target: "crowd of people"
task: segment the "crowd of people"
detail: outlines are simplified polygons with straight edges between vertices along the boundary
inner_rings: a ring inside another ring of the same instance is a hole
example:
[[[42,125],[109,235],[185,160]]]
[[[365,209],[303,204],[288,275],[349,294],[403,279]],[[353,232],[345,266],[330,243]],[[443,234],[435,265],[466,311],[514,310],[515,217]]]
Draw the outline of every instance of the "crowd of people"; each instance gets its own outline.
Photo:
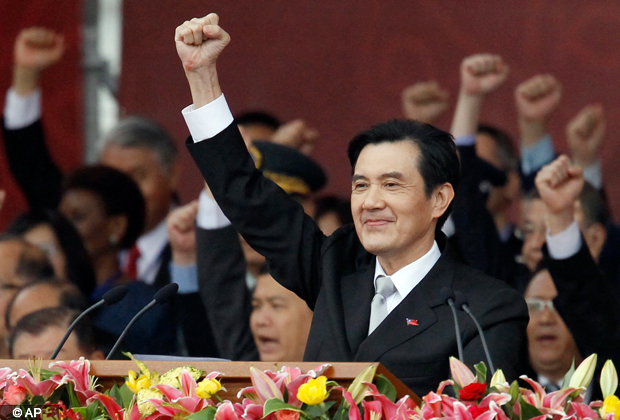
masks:
[[[0,358],[49,358],[66,329],[79,313],[117,285],[127,285],[129,296],[114,306],[104,307],[82,321],[58,357],[102,358],[108,353],[131,318],[167,283],[180,285],[174,300],[150,310],[131,328],[120,349],[134,353],[270,361],[380,361],[415,392],[425,394],[449,375],[448,356],[459,355],[447,296],[453,291],[462,292],[484,329],[495,367],[501,367],[510,379],[525,373],[550,389],[558,389],[569,367],[594,352],[619,361],[615,289],[620,275],[620,236],[607,207],[599,151],[605,137],[605,116],[601,104],[586,105],[566,126],[565,136],[571,156],[557,156],[548,126],[562,99],[562,84],[551,75],[542,73],[520,83],[514,92],[519,132],[517,140],[500,128],[481,123],[483,102],[509,78],[509,67],[499,55],[479,54],[464,58],[459,71],[460,86],[449,134],[430,125],[450,108],[450,95],[437,81],[416,83],[402,91],[403,118],[371,127],[351,140],[348,153],[353,172],[351,197],[320,195],[327,181],[323,168],[310,156],[320,133],[299,119],[284,124],[265,112],[246,112],[233,118],[218,83],[214,64],[230,40],[214,14],[188,21],[177,28],[174,41],[192,92],[192,105],[182,111],[191,135],[186,145],[207,181],[199,197],[187,204],[180,203],[175,192],[181,180],[177,149],[171,137],[155,122],[135,116],[124,119],[101,139],[99,162],[63,175],[52,159],[46,143],[40,81],[45,70],[63,58],[62,36],[45,28],[25,28],[16,39],[13,83],[6,95],[2,129],[3,147],[12,172],[30,207],[0,235]],[[485,359],[479,335],[466,314],[459,313],[465,363],[472,365]]]

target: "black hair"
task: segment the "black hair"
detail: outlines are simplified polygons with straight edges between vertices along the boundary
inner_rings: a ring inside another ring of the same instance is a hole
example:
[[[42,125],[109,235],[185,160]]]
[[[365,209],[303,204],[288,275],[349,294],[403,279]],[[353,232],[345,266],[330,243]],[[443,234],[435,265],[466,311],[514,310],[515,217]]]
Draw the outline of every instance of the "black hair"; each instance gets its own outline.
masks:
[[[85,296],[90,296],[96,285],[96,278],[89,254],[84,247],[81,237],[71,222],[58,212],[54,210],[45,209],[22,214],[12,221],[6,232],[23,235],[32,229],[40,225],[45,225],[50,227],[53,232],[60,246],[65,257],[66,265],[66,275],[67,279],[76,285]]]
[[[331,212],[335,213],[341,225],[346,225],[354,222],[351,213],[351,205],[350,200],[336,196],[328,195],[315,200],[316,208],[314,219],[318,220],[323,216]]]
[[[235,122],[239,125],[258,125],[266,127],[275,131],[280,127],[281,123],[279,119],[273,115],[269,113],[262,111],[248,111],[240,114],[235,118]]]
[[[478,133],[482,134],[486,134],[492,138],[496,145],[499,159],[502,167],[497,169],[505,171],[510,171],[512,170],[517,171],[519,167],[519,159],[511,136],[506,132],[496,127],[490,125],[480,124],[478,127]]]
[[[94,165],[80,168],[69,175],[65,180],[63,187],[63,194],[70,190],[87,190],[100,197],[104,205],[105,212],[108,216],[125,215],[127,219],[127,228],[124,235],[119,241],[119,247],[123,249],[131,248],[144,229],[145,219],[145,202],[140,190],[134,181],[127,175],[117,170],[104,165]]]
[[[431,125],[412,120],[391,120],[387,122],[378,124],[359,134],[350,141],[348,149],[348,155],[353,171],[362,149],[370,144],[392,143],[407,140],[411,141],[419,147],[420,157],[417,163],[417,168],[424,181],[425,187],[425,193],[428,199],[437,187],[445,183],[451,184],[456,193],[460,179],[460,162],[452,135]],[[443,215],[438,218],[436,232],[440,230],[452,210],[453,202],[451,202]]]
[[[75,310],[81,312],[88,308],[90,302],[80,291],[75,284],[65,280],[54,278],[39,280],[26,284],[19,289],[8,302],[5,310],[4,319],[5,325],[9,330],[12,326],[11,320],[10,318],[15,302],[20,294],[24,291],[40,285],[48,285],[59,290],[60,292],[59,299],[57,303],[60,306]]]
[[[47,329],[51,327],[67,328],[79,314],[79,311],[74,310],[64,307],[53,307],[51,308],[46,308],[36,311],[21,318],[15,326],[10,332],[8,339],[8,345],[11,359],[14,357],[14,344],[21,334],[29,334],[37,336],[41,334]],[[89,356],[96,348],[93,331],[92,322],[88,316],[81,319],[74,329],[80,349],[84,352],[84,356]]]

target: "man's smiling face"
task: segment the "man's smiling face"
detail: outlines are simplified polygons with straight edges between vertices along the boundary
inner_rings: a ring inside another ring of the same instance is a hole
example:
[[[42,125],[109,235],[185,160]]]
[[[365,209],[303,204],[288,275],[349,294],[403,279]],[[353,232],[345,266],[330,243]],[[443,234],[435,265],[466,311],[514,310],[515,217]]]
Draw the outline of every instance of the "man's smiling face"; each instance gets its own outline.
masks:
[[[351,206],[356,230],[362,244],[366,250],[382,259],[388,259],[395,261],[411,262],[424,255],[430,248],[433,242],[437,219],[445,209],[438,206],[434,193],[430,198],[426,196],[424,179],[418,170],[420,151],[417,145],[409,140],[366,145],[356,161],[352,183]]]

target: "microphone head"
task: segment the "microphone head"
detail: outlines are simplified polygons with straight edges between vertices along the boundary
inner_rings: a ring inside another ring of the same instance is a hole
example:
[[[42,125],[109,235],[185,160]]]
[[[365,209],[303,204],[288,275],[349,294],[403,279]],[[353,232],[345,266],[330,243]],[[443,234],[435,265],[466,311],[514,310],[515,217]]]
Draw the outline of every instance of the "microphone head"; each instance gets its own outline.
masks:
[[[120,285],[105,293],[102,298],[106,305],[113,305],[121,300],[127,295],[128,291],[128,287],[125,285]]]
[[[459,291],[455,291],[454,293],[455,297],[455,303],[458,308],[462,310],[463,306],[468,306],[468,302],[467,299],[463,293]]]
[[[165,303],[171,299],[177,293],[179,286],[175,283],[170,283],[159,290],[154,296],[154,300],[159,304]]]
[[[448,303],[451,298],[453,302],[455,299],[455,295],[452,289],[445,286],[441,288],[440,293],[440,299],[446,303]]]

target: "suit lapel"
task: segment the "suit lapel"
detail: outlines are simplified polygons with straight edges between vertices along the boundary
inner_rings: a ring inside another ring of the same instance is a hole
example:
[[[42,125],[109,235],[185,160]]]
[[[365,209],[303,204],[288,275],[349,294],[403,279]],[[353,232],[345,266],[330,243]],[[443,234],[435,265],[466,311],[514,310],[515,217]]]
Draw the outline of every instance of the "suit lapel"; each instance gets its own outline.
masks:
[[[354,360],[376,360],[385,352],[420,334],[437,322],[437,317],[432,308],[444,304],[439,296],[441,288],[445,286],[450,287],[453,281],[454,272],[452,263],[449,259],[442,256],[431,270],[424,278],[367,338],[362,342]],[[408,324],[408,320],[411,320],[413,325]],[[366,325],[368,325],[368,314]]]
[[[373,282],[375,264],[374,262],[357,272],[344,277],[341,284],[342,290],[342,298],[347,338],[352,351],[351,358],[355,355],[361,343],[367,338],[369,323],[371,302],[375,293]]]

